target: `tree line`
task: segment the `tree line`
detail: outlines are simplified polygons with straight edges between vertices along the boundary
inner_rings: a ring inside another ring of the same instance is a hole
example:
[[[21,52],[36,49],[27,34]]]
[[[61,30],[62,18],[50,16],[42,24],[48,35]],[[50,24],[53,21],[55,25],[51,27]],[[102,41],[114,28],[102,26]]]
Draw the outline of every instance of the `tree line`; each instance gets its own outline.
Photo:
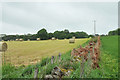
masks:
[[[109,31],[108,35],[120,35],[120,28],[117,29],[112,31]]]
[[[19,35],[6,35],[3,37],[1,38],[6,41],[9,40],[14,40],[22,38],[24,40],[28,40],[28,39],[32,40],[36,40],[36,38],[40,38],[42,40],[47,40],[53,38],[51,37],[55,37],[57,39],[66,39],[64,38],[68,39],[73,37],[74,36],[77,38],[86,38],[90,36],[85,32],[81,31],[83,32],[68,32],[70,31],[66,29],[62,31],[56,31],[52,33],[48,33],[46,29],[45,30],[44,28],[40,30],[36,33],[38,34],[33,34]]]

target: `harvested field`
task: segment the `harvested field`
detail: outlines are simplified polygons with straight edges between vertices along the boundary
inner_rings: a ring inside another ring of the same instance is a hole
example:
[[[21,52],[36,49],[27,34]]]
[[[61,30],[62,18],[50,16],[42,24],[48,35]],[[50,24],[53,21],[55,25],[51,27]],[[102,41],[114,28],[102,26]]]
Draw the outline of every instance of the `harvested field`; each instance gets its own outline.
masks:
[[[54,56],[59,54],[61,52],[62,54],[65,53],[70,50],[84,43],[88,40],[90,39],[86,38],[83,38],[85,39],[76,39],[76,43],[72,44],[69,44],[69,40],[57,40],[53,41],[51,40],[35,41],[31,41],[15,42],[16,41],[7,42],[8,46],[8,50],[6,52],[6,61],[16,65],[20,65],[23,64],[25,65],[37,63],[39,61],[43,58],[45,57],[49,57],[53,55],[54,55]]]

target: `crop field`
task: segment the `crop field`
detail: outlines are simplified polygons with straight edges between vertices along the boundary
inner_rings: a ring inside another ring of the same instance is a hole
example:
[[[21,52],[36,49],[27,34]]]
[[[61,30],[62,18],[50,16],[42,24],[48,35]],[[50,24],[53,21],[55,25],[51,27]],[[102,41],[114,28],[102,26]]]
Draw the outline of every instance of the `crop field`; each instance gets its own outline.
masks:
[[[65,53],[70,50],[76,47],[77,47],[82,44],[89,40],[89,38],[86,38],[82,39],[76,39],[76,41],[73,45],[73,43],[70,44],[68,39],[64,40],[50,40],[34,41],[21,41],[23,42],[17,41],[9,41],[7,42],[8,46],[8,49],[5,54],[6,61],[7,63],[11,63],[17,66],[23,64],[25,65],[32,64],[39,62],[42,58],[54,56],[58,55],[60,52],[61,54]]]

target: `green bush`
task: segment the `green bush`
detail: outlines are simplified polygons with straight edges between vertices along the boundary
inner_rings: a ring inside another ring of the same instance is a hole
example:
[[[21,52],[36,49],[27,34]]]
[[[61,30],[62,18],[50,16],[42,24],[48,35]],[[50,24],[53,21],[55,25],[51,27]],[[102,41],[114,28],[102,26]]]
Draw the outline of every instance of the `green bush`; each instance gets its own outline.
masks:
[[[50,58],[43,58],[41,62],[40,63],[41,68],[43,66],[44,66],[50,62]]]

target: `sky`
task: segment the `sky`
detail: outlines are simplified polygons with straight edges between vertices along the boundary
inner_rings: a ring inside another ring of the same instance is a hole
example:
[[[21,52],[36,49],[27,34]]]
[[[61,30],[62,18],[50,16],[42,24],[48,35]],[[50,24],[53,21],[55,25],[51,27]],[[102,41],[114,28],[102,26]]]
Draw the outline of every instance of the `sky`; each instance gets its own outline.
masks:
[[[0,34],[9,34],[7,35],[14,34],[28,34],[28,33],[32,34],[36,34],[38,30],[44,28],[48,31],[46,32],[53,32],[57,30],[62,31],[60,30],[68,29],[70,32],[83,31],[89,34],[93,34],[94,32],[94,25],[93,20],[96,20],[96,33],[101,34],[107,34],[109,31],[114,30],[118,28],[118,3],[116,2],[3,2],[1,8],[0,8],[1,13],[0,14],[2,18],[0,19],[0,23],[2,23],[0,26]]]

